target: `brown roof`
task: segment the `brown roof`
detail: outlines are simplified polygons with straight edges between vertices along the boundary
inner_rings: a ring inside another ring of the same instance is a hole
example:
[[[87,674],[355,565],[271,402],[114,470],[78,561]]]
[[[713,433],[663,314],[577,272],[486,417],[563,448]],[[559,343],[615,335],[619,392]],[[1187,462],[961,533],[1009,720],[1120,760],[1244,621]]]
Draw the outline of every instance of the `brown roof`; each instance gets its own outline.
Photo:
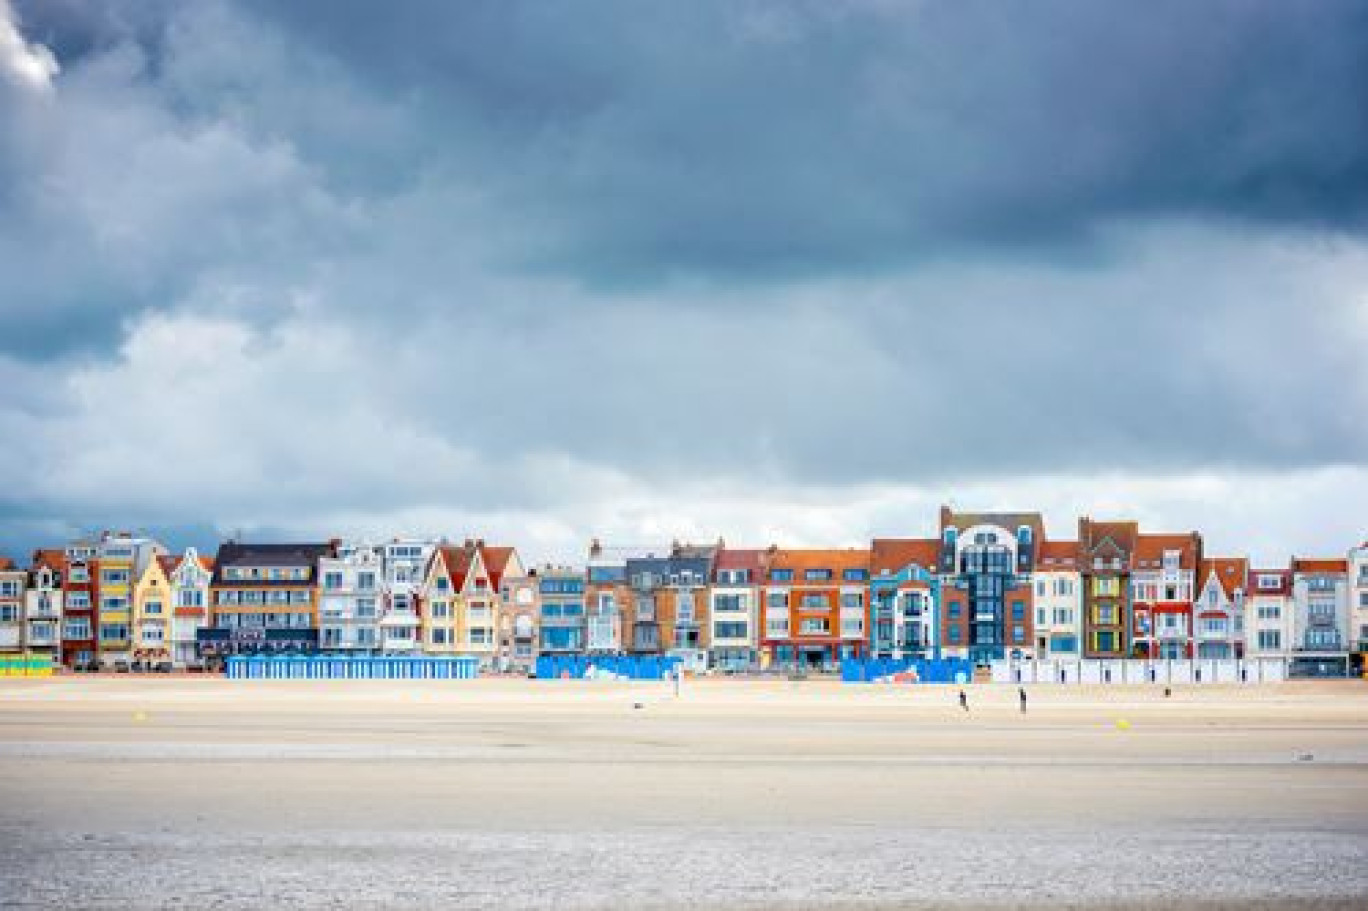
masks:
[[[516,548],[509,546],[489,546],[482,543],[479,546],[485,567],[490,579],[491,587],[497,589],[501,586],[502,577]]]
[[[1038,546],[1036,561],[1037,568],[1047,571],[1054,569],[1073,569],[1077,567],[1078,549],[1078,541],[1042,541]]]
[[[61,549],[38,549],[33,552],[32,567],[36,569],[46,565],[50,569],[61,571],[65,569],[66,563],[65,552]]]
[[[1134,555],[1137,568],[1156,568],[1161,565],[1164,552],[1175,550],[1180,554],[1179,562],[1182,569],[1193,570],[1197,568],[1197,556],[1200,540],[1196,533],[1182,534],[1161,534],[1141,533],[1136,540]]]
[[[714,559],[714,571],[721,570],[736,570],[740,569],[755,570],[760,570],[764,568],[768,550],[756,548],[728,548],[724,547],[717,550]]]
[[[811,569],[829,569],[838,575],[841,570],[857,568],[868,570],[871,552],[867,549],[779,549],[774,552],[770,566],[770,570],[779,569],[806,570]]]
[[[872,573],[893,574],[910,565],[915,564],[930,572],[935,572],[940,554],[940,542],[936,539],[909,538],[905,539],[886,538],[882,539],[877,538],[872,541],[869,563]]]
[[[0,571],[12,571],[17,569],[17,565],[10,557],[0,556]]]
[[[1092,553],[1105,541],[1109,539],[1116,544],[1119,549],[1129,554],[1134,551],[1139,533],[1137,521],[1095,521],[1083,516],[1079,521],[1079,545],[1080,553]]]
[[[464,588],[473,561],[475,550],[462,547],[440,547],[438,550],[444,562],[454,590],[458,592]]]
[[[1312,574],[1321,573],[1337,573],[1342,574],[1348,572],[1348,559],[1300,558],[1292,558],[1292,572]]]
[[[1233,597],[1237,588],[1247,588],[1248,560],[1242,557],[1219,557],[1202,560],[1197,583],[1199,588],[1204,587],[1214,573],[1227,597]]]
[[[976,525],[994,525],[1015,533],[1020,526],[1024,525],[1032,529],[1036,541],[1044,539],[1045,533],[1042,515],[1038,512],[956,512],[947,506],[942,506],[940,516],[942,530],[947,527],[953,527],[961,531]]]
[[[167,554],[169,555],[157,555],[157,562],[161,567],[164,574],[169,578],[174,572],[176,568],[181,561],[181,556]]]
[[[1246,587],[1246,591],[1252,594],[1285,594],[1290,591],[1291,573],[1288,569],[1263,569],[1253,568],[1248,571],[1248,581]],[[1258,577],[1269,576],[1278,578],[1278,585],[1271,588],[1262,588],[1257,585]]]

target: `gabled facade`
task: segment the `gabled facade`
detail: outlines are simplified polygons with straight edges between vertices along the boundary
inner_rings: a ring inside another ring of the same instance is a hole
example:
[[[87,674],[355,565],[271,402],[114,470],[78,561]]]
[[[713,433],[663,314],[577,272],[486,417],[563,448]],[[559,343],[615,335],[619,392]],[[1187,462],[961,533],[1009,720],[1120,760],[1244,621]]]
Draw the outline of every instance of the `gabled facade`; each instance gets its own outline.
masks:
[[[869,588],[869,549],[771,549],[765,587],[764,620],[761,643],[763,664],[788,668],[832,670],[842,658],[863,656],[867,653],[865,629]]]
[[[1287,568],[1275,569],[1250,569],[1246,583],[1245,614],[1245,655],[1252,657],[1284,657],[1290,652],[1294,635],[1294,606],[1292,596],[1292,574]]]
[[[1131,654],[1131,642],[1134,627],[1130,601],[1130,579],[1139,532],[1137,523],[1132,521],[1099,522],[1083,516],[1079,521],[1079,549],[1078,566],[1083,584],[1083,655],[1088,658],[1123,658]]]
[[[25,636],[24,607],[28,573],[8,557],[0,557],[0,654],[19,654],[25,649]]]
[[[458,602],[470,566],[471,554],[467,549],[442,545],[436,548],[429,562],[423,583],[418,591],[421,633],[424,651],[431,654],[458,654],[461,650]]]
[[[1136,657],[1178,659],[1194,657],[1197,653],[1194,644],[1198,625],[1193,610],[1199,567],[1203,561],[1201,536],[1194,532],[1189,534],[1159,534],[1141,533],[1136,536],[1129,587],[1131,598],[1131,652]]]
[[[358,655],[374,654],[381,648],[379,627],[384,571],[382,551],[379,547],[363,542],[338,542],[334,554],[322,556],[318,563],[320,647],[324,651]]]
[[[211,602],[210,626],[199,631],[197,640],[201,656],[216,660],[232,654],[278,653],[311,653],[319,650],[318,567],[321,559],[335,555],[335,542],[251,544],[228,541],[219,547],[210,586]]]
[[[533,667],[537,653],[537,629],[539,617],[537,580],[529,575],[516,548],[509,546],[496,546],[481,544],[482,558],[489,575],[492,588],[497,593],[496,612],[496,646],[495,663],[500,671],[526,672]]]
[[[942,506],[940,548],[942,653],[949,657],[963,657],[980,664],[1003,658],[1030,658],[1035,656],[1032,576],[1038,549],[1044,538],[1043,520],[1038,513],[959,513]]]
[[[200,666],[197,642],[199,631],[209,627],[210,587],[213,571],[213,558],[199,554],[195,548],[191,547],[171,563],[168,575],[170,594],[170,648],[172,665],[178,669]]]
[[[712,585],[708,592],[708,662],[710,667],[730,672],[742,672],[756,669],[759,661],[759,608],[761,596],[761,583],[768,569],[768,551],[761,549],[736,549],[720,544],[713,560]]]
[[[33,553],[25,596],[24,616],[25,626],[24,635],[25,649],[31,656],[48,658],[54,662],[59,662],[61,658],[63,608],[63,578],[65,571],[65,559],[62,550],[41,548]]]
[[[1343,559],[1294,558],[1291,565],[1294,624],[1292,648],[1295,672],[1339,676],[1348,670],[1350,608],[1349,604],[1348,561]]]
[[[171,663],[171,597],[169,577],[175,566],[176,558],[169,555],[159,555],[148,562],[134,584],[132,630],[133,644],[132,659],[134,669],[152,668]]]
[[[937,539],[904,539],[876,538],[870,544],[870,590],[867,626],[870,657],[895,659],[937,657],[939,653],[937,610],[940,587],[937,567],[939,563],[940,545]]]
[[[529,576],[535,580],[538,591],[538,653],[549,655],[573,655],[585,653],[587,645],[586,616],[586,588],[585,573],[582,569],[547,564],[536,568]]]
[[[105,668],[131,667],[134,657],[134,587],[149,565],[166,552],[164,547],[151,539],[124,533],[106,533],[101,538],[97,546],[92,576],[94,593],[98,661]]]
[[[1217,557],[1202,560],[1199,571],[1197,600],[1194,605],[1195,655],[1199,658],[1220,659],[1239,658],[1245,655],[1245,605],[1248,574],[1248,561],[1243,558]]]
[[[484,559],[484,541],[467,539],[462,549],[470,555],[464,582],[459,589],[458,612],[459,633],[462,641],[462,653],[479,657],[482,667],[494,667],[497,652],[498,592]]]
[[[1071,659],[1079,657],[1082,643],[1083,581],[1078,566],[1078,543],[1074,541],[1043,541],[1040,546],[1033,575],[1035,656],[1041,659]]]

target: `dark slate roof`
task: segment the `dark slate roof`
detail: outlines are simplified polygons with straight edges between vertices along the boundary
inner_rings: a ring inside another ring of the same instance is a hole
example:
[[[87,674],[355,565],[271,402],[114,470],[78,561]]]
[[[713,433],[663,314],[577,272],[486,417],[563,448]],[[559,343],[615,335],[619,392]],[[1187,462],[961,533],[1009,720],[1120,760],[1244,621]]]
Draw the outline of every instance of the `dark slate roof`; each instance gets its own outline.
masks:
[[[222,575],[224,567],[292,567],[305,566],[311,569],[310,579],[316,572],[317,563],[320,558],[332,556],[335,552],[333,545],[326,543],[276,543],[266,544],[226,542],[220,545],[215,562],[211,585],[225,582]],[[283,584],[283,580],[253,580],[248,584]],[[242,584],[243,580],[225,580],[234,586]]]

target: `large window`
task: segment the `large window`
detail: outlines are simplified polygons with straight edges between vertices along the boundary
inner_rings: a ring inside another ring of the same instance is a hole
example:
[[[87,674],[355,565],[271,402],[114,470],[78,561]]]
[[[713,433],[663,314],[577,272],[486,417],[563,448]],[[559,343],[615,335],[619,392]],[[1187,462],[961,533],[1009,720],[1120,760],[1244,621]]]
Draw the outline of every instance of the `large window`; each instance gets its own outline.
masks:
[[[713,606],[714,612],[738,612],[746,610],[746,596],[742,594],[719,594],[714,597]]]
[[[714,624],[714,638],[723,639],[743,639],[748,637],[748,626],[747,622],[719,621]]]
[[[1277,650],[1281,648],[1281,633],[1277,630],[1260,630],[1257,637],[1258,646],[1260,650]]]

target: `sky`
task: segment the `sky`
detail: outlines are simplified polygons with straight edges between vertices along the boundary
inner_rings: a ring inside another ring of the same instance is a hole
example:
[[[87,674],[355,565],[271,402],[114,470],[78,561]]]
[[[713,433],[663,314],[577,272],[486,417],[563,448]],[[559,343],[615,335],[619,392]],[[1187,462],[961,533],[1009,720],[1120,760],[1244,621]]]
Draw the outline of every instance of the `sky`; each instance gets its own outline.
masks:
[[[1204,531],[1208,550],[1277,565],[1291,554],[1339,554],[1368,537],[1368,6],[1343,0],[1107,2],[598,2],[295,0],[0,0],[0,551],[14,554],[100,527],[151,531],[175,546],[244,538],[475,536],[515,542],[532,561],[580,559],[591,536],[624,545],[723,538],[732,545],[855,546],[873,537],[934,534],[938,508],[1043,510],[1051,537],[1072,537],[1077,516],[1138,519],[1153,531]]]

